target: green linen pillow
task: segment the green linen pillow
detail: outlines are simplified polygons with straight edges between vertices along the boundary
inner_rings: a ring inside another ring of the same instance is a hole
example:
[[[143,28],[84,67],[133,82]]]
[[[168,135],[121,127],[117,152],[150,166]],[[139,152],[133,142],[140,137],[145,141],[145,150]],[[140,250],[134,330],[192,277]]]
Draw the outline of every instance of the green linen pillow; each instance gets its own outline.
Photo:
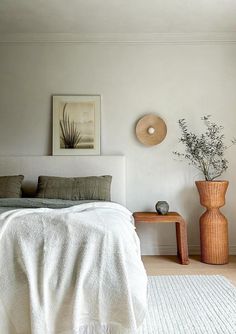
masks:
[[[24,177],[23,175],[16,175],[12,176],[0,176],[0,198],[20,198],[22,194],[21,188]]]
[[[71,178],[50,176],[39,176],[38,181],[38,185],[36,197],[39,198],[43,198],[73,200],[97,200],[110,201],[110,190],[112,177],[108,175],[103,176],[76,177]]]

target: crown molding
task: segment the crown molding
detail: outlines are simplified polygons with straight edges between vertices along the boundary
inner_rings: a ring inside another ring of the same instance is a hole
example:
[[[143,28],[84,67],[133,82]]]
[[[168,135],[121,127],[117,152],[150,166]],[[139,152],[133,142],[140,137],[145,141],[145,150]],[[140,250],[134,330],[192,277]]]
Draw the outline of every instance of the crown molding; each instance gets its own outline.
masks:
[[[59,43],[64,44],[125,44],[129,45],[136,44],[148,44],[152,45],[159,44],[165,45],[166,44],[182,44],[186,45],[211,44],[236,44],[236,32],[229,32],[227,33],[150,33],[130,34],[126,33],[122,34],[116,34],[110,33],[102,34],[96,33],[98,34],[58,33],[14,33],[8,34],[4,33],[0,33],[0,44],[55,44]]]

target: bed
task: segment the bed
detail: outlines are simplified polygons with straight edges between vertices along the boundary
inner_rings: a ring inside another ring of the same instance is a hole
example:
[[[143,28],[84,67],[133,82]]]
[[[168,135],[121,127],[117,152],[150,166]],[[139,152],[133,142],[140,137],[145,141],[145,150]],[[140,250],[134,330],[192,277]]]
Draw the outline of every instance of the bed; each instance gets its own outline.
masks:
[[[105,334],[136,333],[144,319],[146,311],[146,297],[147,277],[140,256],[139,240],[135,232],[131,212],[124,207],[125,191],[120,188],[124,181],[125,162],[123,157],[116,157],[116,162],[110,157],[99,162],[93,157],[75,159],[73,158],[73,170],[78,161],[81,176],[108,173],[113,175],[114,180],[112,194],[117,202],[90,200],[76,201],[57,199],[38,198],[0,199],[0,334]],[[0,158],[0,174],[6,174],[4,167],[18,165],[17,172],[27,175],[28,167],[37,163],[28,159],[21,161],[16,158]],[[36,176],[42,174],[40,170],[46,168],[48,163],[53,166],[53,161],[48,162],[45,157],[36,157],[38,166],[30,176],[31,181],[26,179],[26,184],[32,186]],[[54,174],[64,175],[62,165],[72,163],[57,157],[57,170],[53,169]],[[93,168],[87,166],[94,161]],[[39,158],[43,159],[39,165]],[[84,164],[82,169],[82,159]]]

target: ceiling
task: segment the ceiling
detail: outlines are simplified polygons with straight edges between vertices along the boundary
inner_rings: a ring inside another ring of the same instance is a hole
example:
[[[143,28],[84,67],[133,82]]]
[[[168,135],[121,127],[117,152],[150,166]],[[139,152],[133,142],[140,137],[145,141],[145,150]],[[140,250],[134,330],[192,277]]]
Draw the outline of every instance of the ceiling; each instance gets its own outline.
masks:
[[[236,0],[120,0],[0,0],[0,33],[101,33],[190,33],[201,32],[208,33],[213,32],[217,33],[236,32]]]

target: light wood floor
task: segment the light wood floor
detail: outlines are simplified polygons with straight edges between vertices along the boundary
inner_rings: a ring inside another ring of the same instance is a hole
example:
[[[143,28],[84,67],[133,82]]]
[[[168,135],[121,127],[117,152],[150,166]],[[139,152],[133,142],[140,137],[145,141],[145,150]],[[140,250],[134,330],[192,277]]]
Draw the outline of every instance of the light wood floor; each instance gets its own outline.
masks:
[[[211,265],[202,263],[199,256],[190,256],[190,265],[183,265],[179,264],[177,258],[174,256],[143,256],[142,259],[148,275],[201,275],[222,275],[226,277],[236,286],[236,256],[230,256],[229,264],[223,265]]]

